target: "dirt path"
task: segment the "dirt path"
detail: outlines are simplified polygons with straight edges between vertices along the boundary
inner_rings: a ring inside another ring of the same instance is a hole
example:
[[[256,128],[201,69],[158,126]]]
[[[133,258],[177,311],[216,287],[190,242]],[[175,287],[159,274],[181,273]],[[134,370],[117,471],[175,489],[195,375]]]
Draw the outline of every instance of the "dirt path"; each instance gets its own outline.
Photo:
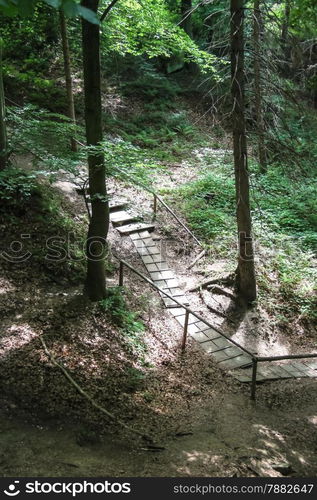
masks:
[[[179,357],[181,329],[163,307],[158,296],[135,277],[128,276],[132,310],[139,310],[146,327],[144,338],[147,349],[142,366],[134,354],[125,350],[120,335],[100,316],[80,301],[80,288],[51,284],[48,276],[13,270],[3,276],[0,305],[6,317],[0,344],[1,367],[0,376],[5,387],[16,389],[15,399],[0,400],[0,474],[4,476],[28,475],[49,476],[257,476],[314,476],[317,472],[317,406],[317,385],[315,380],[286,380],[259,386],[256,406],[249,401],[247,387],[235,381],[211,361],[194,342],[190,342],[184,360]],[[54,352],[87,390],[106,406],[112,408],[137,428],[151,432],[166,449],[156,454],[142,450],[140,443],[122,436],[119,429],[105,423],[72,389],[60,374],[50,366],[37,339],[44,331]],[[187,287],[202,277],[186,270],[196,251],[189,245],[189,254],[184,251],[183,236],[172,223],[161,214],[159,237],[169,239],[169,259]],[[150,210],[151,200],[133,188],[128,188],[127,193],[146,212]],[[271,348],[264,322],[259,329],[253,328],[253,334],[260,338],[263,350]],[[81,421],[92,421],[97,430],[93,436],[82,438]],[[119,249],[135,267],[140,267],[139,257],[124,247]],[[131,374],[143,375],[145,379],[131,388]],[[82,201],[76,195],[74,201],[77,213],[85,211]],[[120,238],[113,230],[109,239],[116,248]],[[71,186],[64,180],[60,186],[73,198]],[[59,415],[68,413],[68,407],[71,411],[66,423],[59,420]],[[244,332],[257,322],[251,319],[244,326]],[[43,416],[41,405],[51,414],[50,420]],[[111,189],[120,191],[121,187],[114,183]],[[197,311],[201,306],[200,298],[196,298]],[[115,272],[111,284],[118,283]],[[221,325],[223,320],[213,316]]]
[[[132,447],[116,440],[113,436],[104,436],[100,442],[80,446],[76,427],[55,422],[33,425],[17,417],[11,418],[3,408],[0,414],[1,436],[0,473],[4,476],[112,476],[208,476],[212,477],[221,476],[315,476],[317,471],[316,408],[314,404],[317,395],[316,384],[306,383],[295,383],[291,388],[284,383],[284,390],[278,389],[280,408],[273,408],[259,403],[255,406],[244,395],[228,393],[216,398],[211,406],[207,401],[200,413],[196,415],[196,422],[189,435],[169,437],[165,442],[166,449],[158,453],[146,452],[136,446]],[[288,397],[299,389],[305,401],[300,410]]]

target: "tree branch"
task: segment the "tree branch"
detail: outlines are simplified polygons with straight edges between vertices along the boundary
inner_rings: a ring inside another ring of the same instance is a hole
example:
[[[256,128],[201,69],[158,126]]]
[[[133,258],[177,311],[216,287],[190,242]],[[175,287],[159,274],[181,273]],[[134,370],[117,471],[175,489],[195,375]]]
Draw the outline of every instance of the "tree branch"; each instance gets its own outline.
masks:
[[[100,22],[103,22],[105,18],[106,18],[108,14],[112,9],[118,1],[119,0],[112,0],[103,13],[100,18]]]
[[[61,370],[63,374],[66,378],[84,398],[86,398],[94,407],[121,426],[127,431],[138,436],[151,443],[154,442],[152,438],[144,433],[137,430],[127,425],[113,414],[100,405],[88,394],[86,393],[72,377],[62,364],[56,361],[55,357],[53,355],[48,349],[46,344],[42,336],[38,337],[41,342],[45,353],[50,360],[55,366]]]

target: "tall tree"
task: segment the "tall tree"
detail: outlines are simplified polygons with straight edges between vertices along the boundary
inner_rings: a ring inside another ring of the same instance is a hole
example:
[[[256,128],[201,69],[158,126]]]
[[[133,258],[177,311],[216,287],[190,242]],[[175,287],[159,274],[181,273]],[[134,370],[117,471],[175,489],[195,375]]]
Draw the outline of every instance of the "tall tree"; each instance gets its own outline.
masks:
[[[92,210],[87,239],[87,272],[85,290],[90,299],[94,301],[100,300],[105,297],[106,290],[105,279],[105,261],[107,245],[106,241],[109,225],[109,208],[106,185],[106,178],[104,156],[101,151],[91,150],[88,155],[89,179],[89,189]],[[103,139],[102,126],[101,87],[100,66],[100,26],[83,19],[82,24],[82,41],[83,57],[85,104],[85,117],[87,146],[97,147]],[[83,0],[81,5],[96,13],[99,5],[99,0]]]
[[[281,34],[281,39],[284,46],[285,49],[286,47],[288,42],[289,30],[290,17],[291,7],[291,0],[285,0],[284,9],[284,17],[282,25]]]
[[[253,57],[254,65],[254,83],[255,105],[255,114],[257,138],[258,154],[258,159],[261,172],[264,173],[266,169],[266,156],[264,140],[264,131],[263,108],[262,92],[261,73],[261,43],[263,27],[262,13],[260,6],[260,0],[254,0],[253,19],[253,43],[254,59]]]
[[[6,167],[7,161],[8,151],[7,134],[5,118],[5,101],[3,83],[2,60],[2,50],[3,42],[0,37],[0,170],[2,170]]]
[[[253,248],[249,193],[249,180],[247,154],[246,123],[245,116],[245,87],[244,64],[244,0],[231,0],[231,85],[233,104],[232,120],[236,198],[236,209],[239,249],[237,275],[237,290],[241,299],[249,304],[256,299],[256,285]]]
[[[181,20],[180,25],[188,35],[188,36],[192,38],[193,33],[192,32],[192,0],[181,0],[181,4],[180,8],[181,12]]]
[[[61,9],[59,12],[60,26],[62,45],[64,65],[65,78],[66,86],[68,109],[68,115],[72,122],[76,125],[76,119],[74,101],[72,80],[71,69],[71,65],[69,45],[68,40],[67,29],[67,25],[64,13]],[[71,147],[72,151],[77,151],[77,144],[73,136],[71,139]]]
[[[285,77],[290,77],[290,61],[292,49],[290,36],[289,31],[290,24],[291,4],[291,0],[284,0],[284,11],[282,23],[281,28],[281,43],[282,55],[281,68],[283,73]],[[295,52],[297,52],[298,47],[295,47]]]

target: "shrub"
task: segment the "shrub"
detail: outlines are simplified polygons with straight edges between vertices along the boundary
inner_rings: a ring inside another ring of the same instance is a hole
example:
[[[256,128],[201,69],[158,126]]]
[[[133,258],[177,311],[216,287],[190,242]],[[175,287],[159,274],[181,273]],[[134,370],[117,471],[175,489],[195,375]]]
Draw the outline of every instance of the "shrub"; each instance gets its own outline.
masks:
[[[108,288],[106,298],[99,302],[102,309],[109,317],[113,323],[121,328],[128,333],[132,333],[139,332],[144,330],[144,326],[141,321],[137,320],[138,314],[129,310],[127,306],[126,302],[122,293],[122,288],[118,286],[116,287]]]
[[[35,178],[36,178],[35,174],[29,173],[26,172],[14,167],[9,167],[0,172],[0,199],[3,205],[19,206],[21,207],[37,190]]]

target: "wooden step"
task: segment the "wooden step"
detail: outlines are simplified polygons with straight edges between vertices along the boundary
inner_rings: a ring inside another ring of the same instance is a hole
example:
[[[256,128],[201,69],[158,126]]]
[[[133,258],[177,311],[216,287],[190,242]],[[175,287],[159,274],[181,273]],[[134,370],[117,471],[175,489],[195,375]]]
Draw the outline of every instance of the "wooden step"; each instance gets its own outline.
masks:
[[[193,340],[196,340],[196,342],[201,343],[208,342],[210,339],[201,331],[197,329],[197,331],[192,333],[191,332],[191,337],[195,339]]]
[[[164,291],[173,297],[185,297],[184,292],[179,288],[164,288],[163,286]],[[160,293],[163,297],[167,297],[163,294],[165,293],[160,292]]]
[[[316,377],[317,375],[317,360],[308,359],[308,358],[304,360],[303,359],[303,363],[306,367],[307,365],[311,370],[315,370],[316,372]]]
[[[285,364],[281,365],[281,366],[284,370],[295,378],[307,377],[311,375],[307,374],[309,373],[309,369],[305,370],[305,366],[301,363],[297,362],[293,362]]]
[[[126,235],[137,232],[145,230],[150,231],[154,231],[155,227],[154,225],[143,223],[138,223],[140,224],[134,223],[136,224],[130,224],[118,227],[117,228],[117,229],[121,235]]]
[[[138,232],[131,234],[131,239],[134,241],[139,240],[141,239],[150,237],[150,233],[147,231],[141,230],[140,234],[139,232]]]
[[[309,359],[305,359],[301,361],[295,361],[292,363],[294,367],[295,366],[300,367],[300,369],[304,370],[308,377],[314,378],[317,377],[317,365],[315,360],[315,364],[310,364]]]
[[[153,239],[149,237],[147,238],[136,239],[132,240],[134,244],[137,249],[146,247],[147,248],[151,247],[156,246],[155,242],[152,240]],[[158,268],[154,269],[157,270],[157,269]]]
[[[178,304],[168,297],[162,296],[162,299],[166,308],[179,308],[179,304]],[[187,298],[183,295],[181,296],[174,297],[181,303],[187,306],[189,305]]]
[[[91,203],[91,200],[89,196],[90,195],[90,191],[89,188],[84,188],[86,189],[81,188],[77,188],[75,189],[77,193],[78,194],[84,196],[85,194],[87,202]],[[109,199],[110,199],[114,193],[115,192],[110,191],[110,193],[108,190],[107,195]],[[111,202],[112,201],[109,201],[109,206]]]
[[[240,355],[220,362],[219,365],[222,368],[233,370],[238,368],[247,367],[251,365],[252,365],[252,358],[246,354],[242,354]]]
[[[172,313],[178,322],[179,323],[183,326],[185,325],[185,310],[183,309],[180,310],[179,307],[175,314]],[[193,323],[197,322],[197,318],[192,314],[189,314],[188,323],[188,325],[195,324]],[[183,313],[180,315],[178,314],[178,310],[179,310]],[[198,332],[198,327],[197,330]],[[177,317],[176,315],[177,314]]]
[[[127,208],[128,204],[127,201],[123,200],[111,200],[109,203],[109,210],[111,214],[114,212],[116,212]]]
[[[140,221],[140,217],[131,214],[125,211],[116,211],[111,213],[110,214],[110,220],[114,226],[114,227],[126,225],[131,223]]]
[[[261,383],[262,382],[276,380],[280,379],[297,378],[317,378],[317,371],[311,368],[307,365],[307,361],[303,362],[302,361],[294,362],[291,363],[278,365],[273,364],[265,366],[259,368],[257,372],[257,382]],[[242,371],[232,372],[232,374],[235,378],[241,382],[246,383],[252,381],[252,370],[248,369]]]

